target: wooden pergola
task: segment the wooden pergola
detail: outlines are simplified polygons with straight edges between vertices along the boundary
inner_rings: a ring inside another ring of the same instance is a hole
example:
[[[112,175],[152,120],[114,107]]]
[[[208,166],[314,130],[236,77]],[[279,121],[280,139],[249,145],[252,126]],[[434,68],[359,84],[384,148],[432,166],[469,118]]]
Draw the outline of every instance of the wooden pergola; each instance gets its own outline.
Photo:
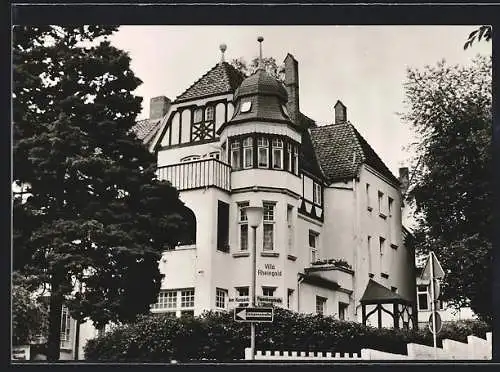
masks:
[[[367,321],[376,315],[376,324],[378,328],[386,327],[400,329],[398,328],[412,329],[417,327],[416,315],[414,302],[404,298],[397,293],[370,279],[360,302],[362,306],[362,323],[367,326]],[[390,321],[386,321],[389,317]],[[384,318],[384,313],[386,314]]]

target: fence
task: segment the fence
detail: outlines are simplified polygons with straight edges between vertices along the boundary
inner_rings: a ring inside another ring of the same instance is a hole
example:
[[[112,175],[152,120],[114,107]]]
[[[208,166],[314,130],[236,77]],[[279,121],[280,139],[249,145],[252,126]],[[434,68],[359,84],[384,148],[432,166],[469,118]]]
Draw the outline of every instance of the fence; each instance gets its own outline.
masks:
[[[347,353],[317,352],[277,351],[256,351],[255,356],[255,360],[298,360],[321,361],[344,361],[367,360],[490,360],[492,357],[492,332],[486,333],[486,340],[475,336],[467,336],[467,343],[446,339],[443,340],[443,347],[435,349],[430,346],[417,344],[413,343],[407,344],[407,354],[395,354],[372,349],[361,349],[360,355],[356,353],[352,354]],[[251,352],[250,348],[245,348],[245,360],[251,360]]]

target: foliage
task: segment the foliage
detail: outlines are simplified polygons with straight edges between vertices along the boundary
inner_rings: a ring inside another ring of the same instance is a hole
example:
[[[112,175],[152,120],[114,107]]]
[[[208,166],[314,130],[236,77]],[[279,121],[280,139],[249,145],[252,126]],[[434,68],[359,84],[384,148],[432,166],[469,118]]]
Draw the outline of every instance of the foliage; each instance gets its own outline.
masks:
[[[27,344],[33,341],[40,335],[46,333],[47,329],[47,308],[45,304],[37,299],[32,290],[29,279],[15,272],[12,277],[12,341],[13,345],[22,345]]]
[[[276,61],[273,57],[264,57],[262,60],[265,70],[272,76],[278,80],[283,83],[285,78],[284,73],[284,65],[278,65]],[[259,58],[253,58],[249,65],[241,56],[240,58],[231,60],[231,65],[241,72],[246,76],[250,76],[258,69],[259,65]]]
[[[352,266],[346,261],[343,259],[322,259],[311,263],[313,266],[329,264],[339,267],[345,268],[351,270],[352,270]]]
[[[88,342],[85,348],[86,359],[91,361],[156,362],[199,360],[207,360],[230,361],[244,358],[244,349],[249,346],[250,339],[249,323],[234,322],[231,313],[207,312],[201,316],[181,319],[173,318],[165,314],[155,314],[142,317],[135,323],[120,327]],[[330,317],[308,314],[301,314],[275,307],[274,323],[261,323],[256,325],[256,350],[321,351],[359,353],[362,348],[371,348],[383,351],[406,354],[406,343],[417,342],[429,345],[433,344],[432,334],[427,330],[409,331],[371,328],[355,322],[341,321]],[[447,338],[465,342],[468,335],[473,334],[482,338],[491,328],[483,322],[470,321],[464,322],[445,323],[438,339]]]
[[[492,74],[491,57],[477,57],[469,67],[449,66],[443,60],[435,67],[427,67],[422,71],[409,69],[405,86],[408,111],[403,117],[416,133],[417,141],[414,145],[416,165],[410,186],[409,197],[415,203],[417,226],[414,236],[417,251],[423,253],[433,249],[446,272],[442,294],[442,299],[455,306],[469,306],[484,320],[491,321],[492,307],[493,174],[493,166],[491,149],[492,131]]]
[[[107,39],[117,28],[113,26],[18,26],[13,31],[13,60],[14,182],[27,189],[27,198],[14,200],[14,267],[24,274],[36,277],[39,287],[47,285],[50,289],[49,335],[48,339],[49,359],[57,359],[59,354],[60,317],[62,302],[67,303],[73,317],[82,320],[89,318],[99,327],[111,321],[130,321],[139,313],[148,313],[150,304],[155,302],[162,276],[159,271],[158,262],[164,246],[175,244],[181,223],[179,193],[166,182],[159,181],[155,174],[155,159],[131,130],[140,109],[141,99],[131,93],[141,82],[130,69],[130,58],[126,53],[112,46]]]
[[[485,42],[486,41],[490,41],[492,36],[492,26],[480,26],[480,27],[469,34],[467,42],[464,45],[464,50],[472,46],[472,45],[477,39],[478,43],[484,37]]]

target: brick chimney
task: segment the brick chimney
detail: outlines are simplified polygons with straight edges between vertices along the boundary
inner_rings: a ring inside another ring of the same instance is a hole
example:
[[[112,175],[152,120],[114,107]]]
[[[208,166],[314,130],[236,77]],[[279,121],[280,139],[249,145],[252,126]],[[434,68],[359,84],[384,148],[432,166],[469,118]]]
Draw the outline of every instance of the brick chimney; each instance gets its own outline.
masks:
[[[292,55],[288,53],[284,61],[285,67],[285,86],[288,96],[287,109],[290,118],[293,123],[299,125],[299,88],[298,67],[298,63]]]
[[[151,98],[150,103],[150,119],[160,119],[167,114],[168,111],[171,105],[171,100],[168,98],[164,96],[157,96],[159,97],[155,97]]]
[[[345,105],[339,100],[335,104],[334,108],[335,114],[335,124],[338,124],[347,122],[347,109]]]
[[[399,173],[400,189],[402,194],[405,195],[409,187],[409,171],[408,167],[402,167],[400,168],[399,169]]]

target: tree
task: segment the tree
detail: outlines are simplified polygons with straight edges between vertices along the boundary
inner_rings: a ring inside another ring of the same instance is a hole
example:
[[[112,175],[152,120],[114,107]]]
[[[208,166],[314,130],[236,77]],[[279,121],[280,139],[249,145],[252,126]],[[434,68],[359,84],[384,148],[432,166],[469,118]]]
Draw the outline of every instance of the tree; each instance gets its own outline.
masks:
[[[464,50],[472,46],[473,42],[477,41],[479,42],[484,37],[485,42],[486,41],[490,41],[492,36],[492,26],[480,26],[479,28],[470,33],[468,39],[464,45]]]
[[[446,272],[442,298],[457,307],[468,305],[483,319],[492,322],[492,301],[493,167],[491,150],[492,132],[492,72],[491,57],[477,57],[469,67],[449,66],[443,60],[435,67],[427,67],[423,70],[408,70],[405,86],[408,111],[403,118],[413,128],[418,139],[414,147],[418,164],[412,177],[409,196],[415,202],[417,225],[415,236],[419,252],[435,251]]]
[[[37,300],[29,283],[28,279],[14,271],[12,285],[12,339],[13,345],[23,345],[35,340],[37,336],[46,334],[47,324],[47,309],[43,302]]]
[[[162,277],[157,266],[164,247],[174,245],[183,224],[177,190],[167,183],[157,179],[155,173],[155,158],[135,136],[131,129],[140,110],[141,99],[131,94],[141,82],[130,69],[130,58],[126,53],[112,46],[106,38],[118,28],[114,26],[44,27],[21,26],[13,30],[13,119],[14,123],[13,170],[15,182],[27,189],[28,197],[23,200],[16,198],[14,205],[14,232],[13,253],[14,267],[24,275],[36,277],[38,287],[47,287],[50,294],[47,358],[54,361],[59,358],[61,310],[63,302],[68,307],[73,317],[80,321],[91,319],[98,328],[109,322],[131,322],[138,314],[147,313],[157,297]]]
[[[249,65],[241,56],[240,58],[231,60],[231,65],[241,72],[246,76],[249,76],[254,73],[257,69],[259,65],[259,58],[254,58]],[[284,65],[278,65],[273,57],[268,57],[262,59],[264,67],[269,74],[274,77],[281,82],[284,82]]]

